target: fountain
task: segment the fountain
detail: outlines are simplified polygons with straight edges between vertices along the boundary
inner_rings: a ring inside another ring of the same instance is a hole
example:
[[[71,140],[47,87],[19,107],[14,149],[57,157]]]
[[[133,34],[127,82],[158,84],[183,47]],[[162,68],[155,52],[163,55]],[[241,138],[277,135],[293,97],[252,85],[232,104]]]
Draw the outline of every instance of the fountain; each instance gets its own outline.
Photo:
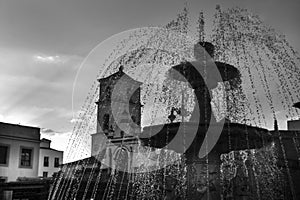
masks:
[[[278,106],[287,110],[286,117],[290,118],[297,115],[298,111],[289,107],[299,96],[296,90],[299,70],[295,65],[297,56],[284,40],[278,39],[273,31],[263,26],[257,17],[251,15],[245,10],[236,8],[223,11],[217,6],[215,29],[210,43],[204,40],[204,26],[203,13],[199,16],[199,36],[196,40],[188,41],[183,37],[173,46],[175,40],[169,39],[174,32],[183,35],[187,33],[187,9],[165,28],[170,35],[164,36],[165,32],[156,31],[141,48],[135,48],[135,44],[130,43],[134,48],[121,57],[112,57],[113,62],[109,62],[109,67],[101,71],[100,82],[93,85],[90,94],[83,107],[85,111],[75,126],[70,142],[68,158],[86,151],[85,145],[91,132],[97,132],[92,135],[92,157],[65,164],[55,179],[48,199],[208,199],[212,200],[225,199],[299,199],[297,179],[300,165],[292,160],[300,160],[300,155],[291,153],[293,149],[299,150],[298,132],[289,132],[279,131],[277,124],[274,131],[266,130],[269,118],[277,123],[276,110]],[[193,54],[197,61],[208,54],[202,52],[203,47],[214,60],[197,68],[194,62],[187,59],[192,52],[181,50],[186,47],[184,43],[194,44]],[[151,120],[160,119],[161,124],[154,123],[141,127],[142,121],[141,117],[150,106],[155,108],[164,102],[165,108],[160,107],[149,114]],[[145,32],[135,32],[127,41],[138,40],[144,36]],[[152,83],[142,84],[140,79],[149,80],[154,77],[155,82],[164,83],[161,88]],[[293,74],[288,77],[278,69],[283,66],[282,61]],[[285,138],[289,134],[295,134],[289,138],[294,142],[296,148],[291,149]],[[155,72],[165,74],[167,78],[162,81],[156,78]],[[213,78],[216,73],[220,74],[222,81]],[[279,95],[279,99],[273,99],[273,90]],[[165,50],[175,49],[180,53],[170,53]],[[259,96],[259,88],[265,92],[263,97]],[[182,94],[179,100],[171,96],[173,91],[176,98]],[[210,138],[218,138],[215,145]],[[155,45],[159,46],[160,50],[152,50]],[[219,90],[225,92],[225,97],[219,94]],[[220,136],[213,131],[221,129]],[[149,65],[158,66],[154,71]],[[130,105],[124,110],[127,101]],[[122,44],[115,52],[123,48]],[[142,69],[138,70],[138,65],[142,65]],[[113,93],[116,87],[119,93]],[[278,74],[279,80],[273,78]],[[165,70],[160,66],[168,66]],[[222,101],[218,105],[218,97]],[[148,101],[153,96],[154,101]],[[159,118],[160,110],[163,116]],[[97,129],[92,128],[97,123]],[[172,44],[167,43],[168,38]],[[222,117],[222,109],[225,113]]]
[[[220,166],[223,164],[222,161],[227,162],[226,154],[235,155],[237,151],[248,149],[258,149],[263,147],[264,145],[272,142],[272,135],[265,129],[249,126],[244,124],[232,123],[228,120],[224,127],[222,123],[219,123],[213,118],[211,104],[210,91],[203,79],[191,63],[184,63],[171,68],[179,72],[188,81],[195,92],[195,95],[199,104],[199,110],[193,112],[189,122],[181,122],[166,124],[158,133],[151,137],[146,137],[143,139],[144,145],[158,148],[162,148],[168,145],[178,133],[178,127],[184,123],[186,134],[190,134],[192,127],[198,127],[196,136],[190,145],[186,147],[182,147],[186,149],[184,156],[186,160],[186,164],[188,169],[187,176],[193,175],[192,180],[187,179],[188,185],[187,199],[197,199],[201,194],[205,200],[209,194],[211,199],[217,199],[218,194],[213,193],[220,193]],[[198,154],[202,145],[209,126],[222,126],[222,132],[217,144],[213,148],[208,155],[199,160]],[[239,78],[239,73],[236,68],[228,64],[220,62],[215,62],[223,81]],[[201,44],[213,56],[213,44],[206,42]],[[150,135],[151,131],[156,128],[152,126],[150,127],[145,127],[142,134],[146,135]],[[200,119],[198,124],[194,122],[193,118],[194,112],[200,112]],[[243,191],[242,195],[254,197],[249,191]],[[176,79],[183,78],[180,76],[176,77],[177,74],[171,71],[171,76]],[[218,86],[216,82],[210,85],[211,89]],[[210,72],[207,65],[207,77],[214,71]],[[201,179],[208,180],[201,183]],[[237,187],[240,183],[239,181],[236,185]],[[236,197],[241,194],[235,194]],[[247,151],[243,152],[247,155]],[[195,187],[192,185],[198,185]]]

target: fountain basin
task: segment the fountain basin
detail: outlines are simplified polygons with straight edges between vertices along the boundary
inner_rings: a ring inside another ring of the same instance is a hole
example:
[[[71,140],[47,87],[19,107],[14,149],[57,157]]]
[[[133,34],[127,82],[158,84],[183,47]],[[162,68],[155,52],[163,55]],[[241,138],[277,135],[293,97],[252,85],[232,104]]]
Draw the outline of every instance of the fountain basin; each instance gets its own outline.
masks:
[[[174,123],[162,125],[157,125],[149,127],[144,127],[143,131],[140,138],[145,146],[157,148],[164,148],[176,151],[176,152],[181,153],[183,148],[186,149],[185,153],[187,157],[191,158],[197,156],[203,142],[206,132],[207,128],[207,124],[203,123],[186,122],[182,123],[178,122]],[[238,123],[233,123],[227,122],[224,126],[219,123],[211,123],[210,126],[223,126],[222,131],[217,143],[212,151],[216,151],[220,154],[227,153],[231,151],[235,151],[248,149],[261,148],[268,143],[272,143],[272,136],[267,129],[260,128]],[[175,138],[180,126],[184,126],[185,134],[181,134],[181,144],[180,142],[175,145],[167,145]],[[197,131],[194,138],[188,134],[197,128]],[[186,143],[192,139],[190,146],[184,146],[184,138],[186,138]]]

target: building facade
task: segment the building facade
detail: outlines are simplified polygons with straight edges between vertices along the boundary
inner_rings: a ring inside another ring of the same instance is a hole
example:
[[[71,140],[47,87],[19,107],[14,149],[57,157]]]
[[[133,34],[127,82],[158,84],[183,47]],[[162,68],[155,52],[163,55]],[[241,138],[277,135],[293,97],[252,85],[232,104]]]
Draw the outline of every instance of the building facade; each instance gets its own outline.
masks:
[[[59,167],[63,161],[63,152],[51,148],[50,146],[51,140],[44,139],[40,140],[40,128],[6,123],[0,122],[0,182],[11,182],[23,179],[42,177],[51,177],[54,173],[59,171]]]
[[[39,160],[40,138],[40,128],[24,126],[0,122],[0,181],[5,182],[16,181],[20,177],[37,177],[38,175]]]
[[[59,171],[59,167],[62,163],[63,159],[63,151],[60,151],[50,148],[51,140],[45,139],[43,138],[40,143],[39,166],[38,176],[41,177],[52,177],[54,173],[58,172]]]

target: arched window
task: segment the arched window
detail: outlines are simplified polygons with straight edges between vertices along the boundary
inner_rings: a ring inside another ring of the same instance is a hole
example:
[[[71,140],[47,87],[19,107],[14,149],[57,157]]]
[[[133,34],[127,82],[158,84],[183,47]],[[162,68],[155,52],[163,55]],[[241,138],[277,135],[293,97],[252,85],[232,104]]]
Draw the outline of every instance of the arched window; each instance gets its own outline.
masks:
[[[117,170],[125,172],[128,170],[128,159],[129,161],[128,151],[126,149],[122,148],[121,148],[117,150],[115,154],[115,164],[116,164],[115,166]]]
[[[136,123],[136,117],[135,116],[131,116],[133,122]]]

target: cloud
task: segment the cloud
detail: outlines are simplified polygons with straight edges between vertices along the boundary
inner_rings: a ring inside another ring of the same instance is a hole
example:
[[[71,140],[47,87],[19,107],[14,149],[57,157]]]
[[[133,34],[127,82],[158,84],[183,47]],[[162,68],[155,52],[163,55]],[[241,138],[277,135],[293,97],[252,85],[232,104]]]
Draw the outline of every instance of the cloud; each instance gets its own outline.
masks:
[[[57,56],[48,56],[38,55],[34,55],[33,58],[35,62],[40,62],[47,63],[49,64],[54,63],[54,64],[62,62],[62,61],[59,56],[55,55]]]
[[[80,56],[72,54],[64,54],[47,52],[41,53],[35,50],[31,49],[23,49],[1,48],[0,46],[0,56],[1,76],[5,76],[9,75],[15,77],[32,77],[46,81],[59,79],[61,80],[74,82],[73,81],[76,73],[79,66],[84,58]]]
[[[78,122],[83,122],[83,119],[77,118],[73,118],[69,121],[73,124],[74,124]]]
[[[63,151],[65,152],[66,150],[67,146],[68,146],[70,141],[70,137],[72,133],[72,132],[69,131],[65,132],[56,131],[52,129],[46,128],[41,129],[46,131],[46,133],[45,134],[42,130],[41,133],[41,138],[43,138],[51,140],[51,145],[50,147],[57,150]],[[66,157],[66,153],[65,153],[64,154],[64,160]]]
[[[41,130],[41,134],[44,134],[49,136],[53,136],[57,133],[60,133],[58,132],[57,132],[51,129],[47,128],[42,128]]]
[[[54,64],[58,65],[59,64],[65,64],[69,62],[73,59],[76,59],[76,56],[72,55],[53,55],[39,54],[35,54],[37,55],[33,55],[33,61],[37,63]]]
[[[88,110],[82,109],[76,112],[77,113],[72,113],[73,115],[71,120],[70,121],[72,124],[79,123],[84,121],[84,119],[89,119],[94,115],[95,117],[96,113],[94,111],[94,114],[90,115],[92,114],[87,114]],[[82,117],[84,114],[85,118]]]

